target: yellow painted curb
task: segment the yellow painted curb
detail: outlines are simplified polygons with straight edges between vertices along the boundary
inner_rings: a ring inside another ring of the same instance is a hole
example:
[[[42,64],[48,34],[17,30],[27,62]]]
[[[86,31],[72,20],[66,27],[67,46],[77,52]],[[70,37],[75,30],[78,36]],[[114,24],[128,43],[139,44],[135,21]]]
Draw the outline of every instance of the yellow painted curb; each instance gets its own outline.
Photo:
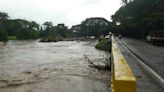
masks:
[[[132,71],[124,58],[121,53],[116,43],[116,42],[112,36],[112,92],[136,92],[136,79]]]

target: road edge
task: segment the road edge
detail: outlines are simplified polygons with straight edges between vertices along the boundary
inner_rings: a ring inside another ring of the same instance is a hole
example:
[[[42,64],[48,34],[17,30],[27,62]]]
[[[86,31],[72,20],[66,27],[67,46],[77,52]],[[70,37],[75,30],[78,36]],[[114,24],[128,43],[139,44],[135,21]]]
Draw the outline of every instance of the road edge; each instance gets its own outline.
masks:
[[[153,75],[153,76],[158,83],[159,83],[162,88],[164,88],[164,79],[151,68],[145,63],[143,62],[145,61],[134,52],[129,48],[127,47],[129,46],[125,45],[122,41],[121,43],[119,39],[118,41],[121,45],[122,44],[123,47],[127,50],[137,59],[138,59],[139,62],[138,63],[148,72],[152,75]]]

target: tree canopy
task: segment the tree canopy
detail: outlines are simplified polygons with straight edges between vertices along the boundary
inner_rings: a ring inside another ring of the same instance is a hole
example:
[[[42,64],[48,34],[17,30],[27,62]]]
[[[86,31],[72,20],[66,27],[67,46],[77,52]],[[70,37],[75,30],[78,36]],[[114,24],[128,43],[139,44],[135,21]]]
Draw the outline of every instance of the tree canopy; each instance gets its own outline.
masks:
[[[134,37],[143,38],[151,31],[162,30],[164,30],[164,0],[134,0],[129,2],[125,2],[126,4],[121,7],[112,17],[113,21],[116,23],[120,22],[118,23],[122,24],[120,26],[122,30],[121,30],[124,35],[130,36]]]
[[[48,21],[44,23],[43,26],[42,30],[40,32],[40,37],[45,38],[52,39],[61,38],[65,38],[72,37],[73,36],[73,32],[69,30],[67,26],[64,25],[66,24],[59,24],[55,26],[54,26],[52,22],[48,22]]]
[[[22,40],[34,39],[41,38],[57,38],[62,37],[60,38],[72,37],[73,35],[73,33],[69,30],[67,26],[64,25],[66,24],[59,24],[55,26],[54,27],[53,23],[48,21],[43,24],[42,26],[37,23],[34,21],[30,21],[22,19],[9,19],[9,17],[7,13],[1,12],[0,13],[0,41],[6,41],[8,40],[8,36],[13,36],[17,38],[15,39]]]
[[[0,41],[7,41],[7,32],[5,31],[4,24],[8,19],[8,17],[7,13],[1,12],[0,13]]]
[[[111,30],[110,29],[111,22],[107,21],[105,18],[97,17],[93,17],[91,18],[87,18],[86,20],[82,21],[80,25],[75,26],[74,25],[72,29],[76,29],[77,31],[78,36],[85,36],[83,37],[91,36],[95,36],[97,39],[100,35],[105,34],[103,35],[109,34],[107,33]]]

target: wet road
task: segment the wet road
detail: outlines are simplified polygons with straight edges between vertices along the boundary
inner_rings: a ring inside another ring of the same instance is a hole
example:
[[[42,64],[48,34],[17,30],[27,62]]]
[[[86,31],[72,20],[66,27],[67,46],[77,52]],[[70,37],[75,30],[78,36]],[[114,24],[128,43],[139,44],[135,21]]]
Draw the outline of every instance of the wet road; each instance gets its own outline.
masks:
[[[145,53],[146,54],[147,54],[145,51],[144,53],[145,49],[143,48],[147,48],[151,49],[148,47],[152,47],[152,48],[154,47],[141,41],[139,41],[132,39],[124,38],[120,40],[119,40],[116,38],[117,43],[121,51],[121,52],[125,58],[127,62],[132,70],[137,79],[137,92],[164,92],[164,90],[156,80],[156,79],[153,78],[151,74],[147,72],[143,66],[141,66],[139,62],[142,62],[139,58],[134,55],[131,51],[124,46],[125,45],[129,46],[129,48],[130,48],[136,52],[136,50],[141,51],[143,52],[141,53],[140,51],[140,55],[142,55],[146,57]],[[163,47],[159,47],[159,50],[160,49],[164,48]],[[141,50],[137,48],[142,48],[143,50],[143,51]],[[158,51],[154,51],[153,53],[157,52]],[[156,50],[158,47],[155,47]],[[148,54],[152,54],[150,53],[148,53]],[[163,70],[162,71],[163,73]]]
[[[133,39],[131,39],[125,38],[120,41],[127,46],[128,46],[129,50],[130,49],[142,59],[143,59],[146,64],[150,67],[162,77],[164,78],[164,66],[163,68],[164,64],[164,47],[157,46],[151,45],[143,41],[141,41]]]
[[[6,46],[1,46],[0,49],[0,92],[110,92],[110,73],[109,71],[99,70],[96,69],[88,66],[88,62],[86,58],[84,57],[87,56],[91,61],[98,62],[107,62],[107,61],[109,57],[109,53],[97,50],[93,47],[95,46],[97,42],[93,41],[70,41],[66,42],[66,41],[54,43],[40,43],[37,41],[9,41]]]

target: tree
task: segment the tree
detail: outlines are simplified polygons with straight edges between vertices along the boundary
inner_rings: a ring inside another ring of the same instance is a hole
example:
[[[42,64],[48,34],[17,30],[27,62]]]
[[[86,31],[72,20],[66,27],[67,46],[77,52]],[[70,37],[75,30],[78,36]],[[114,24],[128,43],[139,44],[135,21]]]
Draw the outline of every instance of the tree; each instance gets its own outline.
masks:
[[[40,36],[43,37],[48,37],[52,35],[53,35],[53,30],[54,32],[53,27],[53,23],[51,22],[45,21],[47,22],[43,23],[43,27],[40,33]]]
[[[4,12],[0,12],[0,41],[7,41],[7,33],[4,27],[4,23],[7,21],[9,16],[5,13]]]
[[[55,26],[54,27],[52,22],[46,22],[42,25],[45,27],[41,29],[43,30],[40,32],[40,37],[50,39],[54,40],[53,39],[65,38],[73,36],[71,34],[73,33],[70,31],[68,31],[68,27],[66,26],[64,25],[66,24],[61,23],[63,24],[59,24]]]
[[[112,17],[113,21],[121,23],[120,27],[121,27],[123,34],[128,36],[140,38],[145,38],[148,33],[153,30],[164,30],[164,26],[163,28],[164,22],[164,1],[162,0],[134,0],[121,7]]]
[[[48,30],[53,27],[53,23],[52,22],[48,22],[48,21],[43,24],[45,26],[46,30]]]
[[[81,36],[86,36],[84,37],[91,36],[95,36],[97,38],[102,34],[108,33],[109,32],[108,27],[109,27],[109,23],[106,19],[97,17],[93,18],[88,18],[84,21],[81,23],[81,28],[79,29],[81,29],[79,34],[81,34]]]
[[[26,20],[18,19],[13,21],[15,21],[15,22],[16,37],[19,39],[26,39],[24,40],[30,39],[34,39],[38,38],[39,33],[38,29],[39,31],[39,24],[38,24],[35,22],[34,21],[30,22]]]
[[[1,12],[0,13],[0,21],[5,20],[7,20],[9,16],[8,15],[7,13]]]
[[[58,34],[62,37],[66,38],[68,35],[68,28],[63,24],[59,24],[56,26],[56,30]]]
[[[3,27],[1,25],[0,27],[0,41],[7,41],[7,34]]]
[[[39,26],[40,28],[39,24],[38,24],[34,21],[29,21],[21,19],[8,19],[9,17],[7,13],[1,12],[0,13],[0,26],[1,30],[0,31],[1,39],[6,40],[7,40],[7,36],[16,36],[18,40],[19,39],[36,39],[38,37],[39,33]]]

